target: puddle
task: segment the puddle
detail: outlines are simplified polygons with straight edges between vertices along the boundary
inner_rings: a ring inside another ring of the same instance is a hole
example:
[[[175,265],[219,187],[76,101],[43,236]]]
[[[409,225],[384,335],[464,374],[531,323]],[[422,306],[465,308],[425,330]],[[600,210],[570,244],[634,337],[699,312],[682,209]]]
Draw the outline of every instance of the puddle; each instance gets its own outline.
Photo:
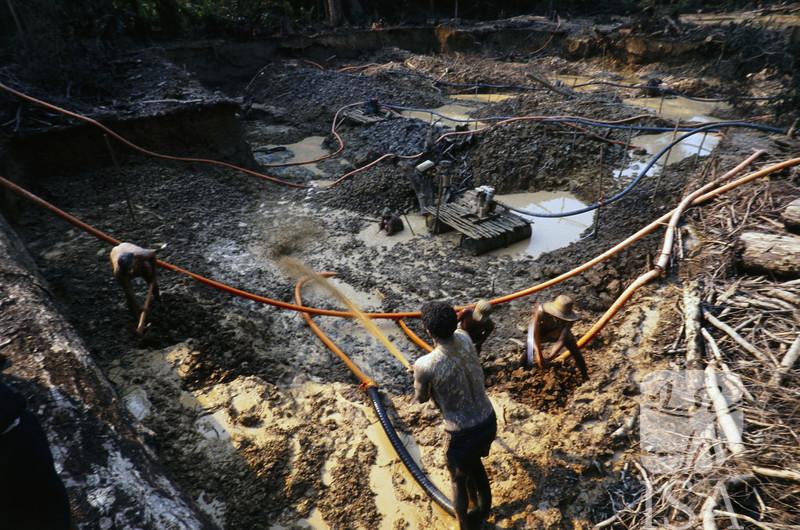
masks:
[[[594,76],[560,74],[554,76],[554,80],[559,82],[577,91],[581,92],[592,91],[600,89],[615,89],[607,85],[598,84],[594,84],[583,86],[575,86],[588,83],[600,81],[619,84],[629,85],[645,83],[641,79],[630,77],[625,77],[616,79]]]
[[[662,99],[658,97],[642,97],[640,98],[634,98],[624,99],[623,102],[628,105],[646,108],[654,111],[659,115],[668,119],[699,122],[703,123],[707,122],[718,121],[713,115],[722,110],[729,110],[731,106],[723,102],[709,102],[695,101],[680,97],[674,98],[664,98],[662,103]]]
[[[517,97],[517,94],[504,93],[484,94],[467,93],[463,94],[456,94],[448,96],[452,99],[462,101],[471,101],[483,103],[494,103]]]
[[[531,238],[516,243],[510,246],[492,251],[490,255],[525,255],[536,257],[544,253],[566,246],[580,238],[582,233],[592,225],[594,217],[594,211],[565,218],[536,218],[523,216],[533,221]],[[543,191],[532,193],[520,193],[495,196],[497,200],[508,205],[534,211],[555,212],[563,212],[577,209],[587,205],[568,192],[556,192]]]
[[[467,123],[455,121],[434,115],[427,111],[402,111],[401,115],[405,117],[419,119],[430,123],[431,122],[450,127],[462,126]],[[431,110],[452,118],[464,120],[471,119],[469,114],[475,111],[477,107],[458,104],[449,104]],[[482,122],[470,122],[469,125],[476,126],[482,126]]]
[[[266,145],[253,148],[253,153],[256,160],[263,165],[300,162],[317,158],[327,155],[331,152],[323,146],[325,136],[310,136],[296,143],[283,145]],[[317,176],[321,176],[326,175],[324,171],[318,167],[316,163],[302,165]]]
[[[647,171],[647,176],[657,175],[665,165],[670,166],[696,154],[703,158],[710,155],[720,141],[720,136],[716,134],[703,135],[697,134],[682,141],[671,149],[668,159],[666,154]],[[631,145],[637,148],[644,149],[650,155],[654,155],[671,142],[673,138],[673,132],[664,132],[666,133],[640,135],[631,139]],[[636,177],[646,164],[648,160],[639,158],[632,158],[626,168],[614,170],[613,174],[615,179],[623,181],[629,181]]]
[[[382,246],[390,248],[399,243],[408,241],[419,236],[428,236],[428,231],[425,222],[424,216],[416,214],[410,214],[405,216],[401,216],[404,224],[404,230],[398,233],[388,236],[384,231],[379,231],[377,222],[369,224],[356,235],[357,239],[363,242],[368,246],[373,247],[378,247]]]
[[[370,470],[370,487],[375,496],[376,507],[383,517],[379,529],[384,530],[392,530],[397,527],[416,528],[431,527],[423,522],[418,505],[402,502],[397,495],[393,480],[394,470],[399,470],[407,486],[419,491],[419,486],[401,463],[384,432],[378,423],[372,423],[366,430],[367,436],[377,448],[378,452],[375,463]],[[423,468],[433,483],[443,492],[450,493],[450,482],[444,470],[431,470]],[[419,464],[421,460],[420,448],[411,437],[398,430],[398,435],[414,460]],[[434,516],[438,515],[434,528],[447,528],[443,522],[452,520],[432,501]],[[402,526],[401,520],[406,521],[406,526]]]
[[[665,159],[668,166],[679,162],[684,159],[699,153],[701,157],[708,156],[718,144],[720,140],[719,134],[707,134],[704,141],[704,134],[696,134],[682,141],[673,147],[669,155],[669,160],[666,159],[666,153],[656,165],[663,166]],[[654,155],[673,141],[673,132],[665,132],[663,133],[642,135],[635,137],[631,140],[631,144],[636,147],[645,149],[649,155]],[[680,136],[683,133],[678,132],[676,136]]]

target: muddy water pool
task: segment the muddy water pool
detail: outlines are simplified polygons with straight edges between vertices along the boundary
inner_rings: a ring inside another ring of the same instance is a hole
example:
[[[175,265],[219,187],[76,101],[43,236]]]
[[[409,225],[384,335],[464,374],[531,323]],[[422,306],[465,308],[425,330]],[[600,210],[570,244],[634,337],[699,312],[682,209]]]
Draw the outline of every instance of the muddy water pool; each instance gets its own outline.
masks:
[[[656,175],[662,171],[665,166],[669,167],[695,154],[702,158],[710,155],[720,142],[720,136],[716,134],[697,134],[683,140],[674,146],[668,155],[662,156],[647,172],[647,176]],[[673,141],[673,132],[668,132],[656,134],[647,134],[634,137],[631,141],[632,146],[646,151],[648,155],[654,155]],[[615,179],[624,183],[635,178],[645,166],[648,160],[644,157],[631,156],[625,168],[613,170]],[[677,136],[683,133],[677,133]]]
[[[254,156],[257,161],[265,165],[276,164],[287,164],[307,161],[319,158],[327,155],[331,152],[322,145],[325,140],[325,136],[311,136],[293,144],[279,145],[275,145],[271,144],[253,147]],[[315,163],[303,165],[316,176],[323,176],[324,172]]]
[[[680,97],[662,98],[656,97],[624,98],[623,103],[631,106],[643,108],[654,111],[659,115],[667,119],[688,121],[705,123],[719,120],[714,115],[724,110],[730,110],[731,106],[723,102],[715,102],[695,101]]]
[[[594,219],[594,211],[565,218],[540,218],[530,217],[519,214],[533,223],[531,238],[516,243],[510,246],[492,251],[489,255],[525,255],[533,257],[537,257],[544,253],[558,249],[580,239],[583,232],[590,228]],[[569,211],[587,206],[569,192],[559,192],[541,191],[532,193],[518,193],[495,196],[497,200],[510,206],[546,213],[557,213]]]

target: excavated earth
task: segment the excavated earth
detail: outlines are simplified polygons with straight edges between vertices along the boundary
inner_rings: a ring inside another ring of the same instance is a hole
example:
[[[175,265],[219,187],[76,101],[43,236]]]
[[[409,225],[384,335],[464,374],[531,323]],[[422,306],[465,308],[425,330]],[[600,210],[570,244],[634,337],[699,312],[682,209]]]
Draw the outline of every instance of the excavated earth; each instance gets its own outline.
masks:
[[[432,298],[460,304],[516,291],[555,276],[595,256],[675,206],[685,192],[702,184],[706,158],[691,156],[669,166],[661,177],[648,177],[622,200],[603,208],[580,240],[534,258],[525,254],[472,256],[459,248],[454,235],[429,236],[418,221],[398,237],[379,234],[373,218],[386,206],[414,216],[418,209],[408,177],[419,160],[436,159],[431,178],[447,173],[466,186],[494,185],[500,193],[567,191],[588,204],[626,184],[611,174],[625,165],[626,132],[596,130],[596,137],[553,125],[515,124],[461,137],[448,150],[430,141],[443,131],[429,121],[388,114],[383,121],[365,125],[346,120],[337,127],[347,146],[342,154],[317,164],[318,173],[305,166],[259,169],[293,182],[319,183],[361,166],[385,153],[426,154],[417,161],[388,160],[336,186],[295,190],[266,183],[231,170],[153,159],[118,147],[117,165],[98,146],[90,160],[61,169],[35,165],[30,152],[49,141],[38,132],[6,149],[37,172],[19,180],[44,199],[121,240],[160,250],[159,258],[230,285],[281,300],[292,300],[295,279],[279,263],[287,255],[319,271],[335,271],[335,283],[365,310],[415,310]],[[159,276],[162,294],[145,335],[139,338],[108,266],[108,246],[43,210],[16,200],[5,210],[59,304],[135,421],[143,425],[146,443],[181,490],[220,528],[451,528],[452,520],[431,502],[401,466],[356,380],[342,363],[315,338],[298,314],[230,296],[165,270]],[[629,471],[638,449],[635,424],[640,382],[647,372],[672,365],[666,350],[680,321],[672,278],[639,294],[585,351],[591,379],[582,383],[572,362],[544,371],[525,371],[518,367],[530,303],[564,293],[574,296],[582,316],[576,332],[585,332],[630,281],[651,266],[661,240],[657,232],[586,273],[535,296],[499,306],[494,317],[497,327],[482,355],[488,390],[499,417],[498,439],[485,463],[493,485],[494,507],[490,522],[496,528],[588,528],[640,494],[642,487]],[[526,67],[546,75],[669,75],[689,86],[691,79],[681,67],[653,66],[622,71],[604,61],[569,62],[557,57],[514,57],[505,62],[484,54],[420,55],[384,48],[371,56],[321,68],[298,60],[276,61],[249,85],[216,79],[215,92],[164,58],[141,74],[142,57],[114,63],[128,79],[137,74],[144,82],[119,81],[143,87],[152,75],[169,81],[162,91],[129,90],[107,113],[152,149],[175,154],[203,154],[258,168],[259,153],[280,154],[279,148],[318,135],[329,151],[337,146],[329,130],[337,108],[376,97],[383,103],[430,108],[451,104],[454,88],[438,87],[417,73],[439,77],[443,63],[463,73],[452,81],[483,79],[529,84]],[[378,384],[404,443],[441,490],[450,493],[443,459],[446,442],[435,407],[412,403],[412,381],[400,363],[353,321],[324,317],[315,320]],[[494,103],[471,103],[475,117],[567,113],[612,121],[651,112],[647,125],[672,124],[663,116],[622,102],[634,94],[598,87],[565,95],[539,90]],[[794,149],[780,138],[732,129],[721,138],[713,153],[720,171],[729,169],[757,148],[767,148],[770,160],[781,160]],[[379,325],[412,361],[422,354],[390,320]],[[153,138],[148,127],[124,121],[144,115],[174,132]],[[318,307],[336,305],[320,291],[309,286],[303,300]],[[755,114],[753,107],[723,110],[717,117]],[[168,100],[204,100],[177,112]],[[341,72],[335,68],[358,63],[378,66]],[[701,89],[721,85],[721,80],[704,78]],[[210,100],[224,110],[207,115]],[[74,134],[65,123],[60,135]]]

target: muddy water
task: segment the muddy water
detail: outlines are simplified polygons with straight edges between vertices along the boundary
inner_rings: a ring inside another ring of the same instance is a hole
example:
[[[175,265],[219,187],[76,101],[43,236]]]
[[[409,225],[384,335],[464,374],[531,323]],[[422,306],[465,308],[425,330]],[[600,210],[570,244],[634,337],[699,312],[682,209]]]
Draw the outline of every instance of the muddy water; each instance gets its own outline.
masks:
[[[392,530],[402,525],[402,520],[412,528],[430,528],[431,524],[426,524],[419,507],[412,503],[404,502],[398,497],[393,478],[396,473],[400,474],[405,482],[417,487],[413,478],[402,464],[380,424],[376,422],[371,424],[366,432],[367,436],[379,450],[376,460],[370,471],[370,485],[375,497],[375,502],[379,512],[384,515],[379,530]],[[421,450],[412,437],[398,430],[398,435],[414,460],[421,465]],[[432,482],[443,492],[449,492],[450,486],[444,470],[433,472],[426,470]],[[431,502],[436,518],[431,527],[439,529],[450,528],[451,518]]]
[[[370,223],[358,233],[356,237],[370,247],[385,247],[390,248],[399,243],[406,242],[418,237],[424,237],[428,235],[428,231],[425,222],[424,216],[415,214],[412,214],[402,217],[404,224],[404,230],[398,233],[388,236],[384,231],[378,231],[378,227],[377,223]]]
[[[647,176],[657,175],[665,165],[670,166],[696,154],[702,157],[709,156],[719,143],[721,137],[716,134],[705,135],[697,134],[680,142],[670,151],[669,156],[665,155],[647,171]],[[642,135],[632,138],[631,145],[639,149],[643,149],[650,155],[656,154],[673,140],[673,132]],[[624,169],[615,169],[613,173],[616,179],[624,182],[635,178],[648,162],[645,158],[633,157]]]
[[[448,104],[431,110],[457,120],[466,120],[470,119],[469,114],[475,111],[477,107],[458,104]],[[465,122],[455,121],[451,119],[442,118],[427,111],[402,111],[400,114],[408,118],[414,118],[429,122],[438,123],[445,126],[454,127],[461,125],[465,125]],[[482,126],[481,122],[470,122],[470,126]]]
[[[504,93],[486,94],[464,93],[466,94],[456,94],[448,96],[452,99],[463,101],[472,101],[482,103],[494,103],[517,97],[517,94]]]
[[[680,120],[705,123],[718,120],[713,115],[722,110],[729,110],[731,106],[722,102],[704,102],[691,100],[679,97],[662,99],[657,97],[626,98],[622,101],[630,106],[641,107],[654,111],[659,115],[667,119]]]
[[[560,82],[569,87],[573,88],[577,91],[591,91],[603,88],[607,89],[614,88],[606,85],[594,84],[583,86],[575,86],[598,81],[603,81],[628,85],[642,83],[642,80],[634,77],[624,77],[620,79],[613,80],[604,78],[579,75],[558,74],[553,79]]]
[[[302,162],[322,157],[330,153],[323,145],[325,137],[321,136],[310,136],[298,142],[281,146],[273,145],[269,145],[254,149],[254,155],[257,161],[266,164],[278,164]],[[326,174],[318,167],[316,163],[306,164],[303,166],[310,170],[314,175],[321,176]],[[284,150],[271,151],[281,147],[286,148]]]
[[[533,222],[531,238],[491,252],[492,255],[526,255],[534,257],[566,246],[579,239],[584,231],[591,227],[594,219],[594,211],[565,218],[542,218],[526,217]],[[509,205],[534,211],[552,213],[570,211],[587,206],[569,192],[556,192],[542,191],[533,193],[520,193],[495,196],[498,201]]]

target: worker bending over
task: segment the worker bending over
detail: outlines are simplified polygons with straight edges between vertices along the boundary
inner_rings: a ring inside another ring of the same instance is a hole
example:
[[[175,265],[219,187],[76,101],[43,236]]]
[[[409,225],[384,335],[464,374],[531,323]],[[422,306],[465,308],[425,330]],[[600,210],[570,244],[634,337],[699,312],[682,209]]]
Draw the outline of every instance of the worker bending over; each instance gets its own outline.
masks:
[[[565,346],[571,354],[581,372],[584,379],[589,380],[588,371],[583,356],[571,329],[574,322],[581,318],[573,311],[573,299],[566,295],[559,295],[555,300],[542,304],[537,302],[534,306],[528,328],[527,349],[522,358],[522,366],[526,368],[532,366],[534,360],[540,368],[546,368]],[[542,341],[554,342],[546,356],[542,352]]]
[[[466,331],[469,335],[479,355],[482,349],[483,344],[494,329],[495,326],[491,318],[493,307],[488,300],[481,300],[476,303],[474,308],[466,308],[461,310],[458,314],[459,329]]]
[[[387,206],[382,212],[379,222],[379,231],[385,231],[388,237],[404,230],[404,224],[400,217],[396,214],[392,213],[390,209]]]
[[[146,325],[147,316],[153,297],[160,300],[160,295],[156,280],[156,250],[146,249],[130,243],[124,242],[111,249],[110,256],[113,275],[122,287],[125,295],[128,308],[134,317],[139,319],[137,333],[142,334]],[[140,309],[132,289],[132,280],[137,277],[143,279],[147,284],[148,288],[145,300],[144,307]]]
[[[489,480],[480,458],[487,456],[497,428],[495,412],[485,390],[483,371],[476,350],[465,330],[457,330],[457,318],[455,310],[448,304],[441,302],[433,302],[423,305],[421,313],[422,322],[434,341],[435,347],[431,352],[419,358],[413,366],[416,401],[423,403],[431,398],[442,414],[445,428],[449,435],[449,442],[446,454],[447,466],[451,477],[456,515],[461,529],[479,528],[491,509],[491,492]],[[468,513],[470,499],[475,503],[475,509]]]

